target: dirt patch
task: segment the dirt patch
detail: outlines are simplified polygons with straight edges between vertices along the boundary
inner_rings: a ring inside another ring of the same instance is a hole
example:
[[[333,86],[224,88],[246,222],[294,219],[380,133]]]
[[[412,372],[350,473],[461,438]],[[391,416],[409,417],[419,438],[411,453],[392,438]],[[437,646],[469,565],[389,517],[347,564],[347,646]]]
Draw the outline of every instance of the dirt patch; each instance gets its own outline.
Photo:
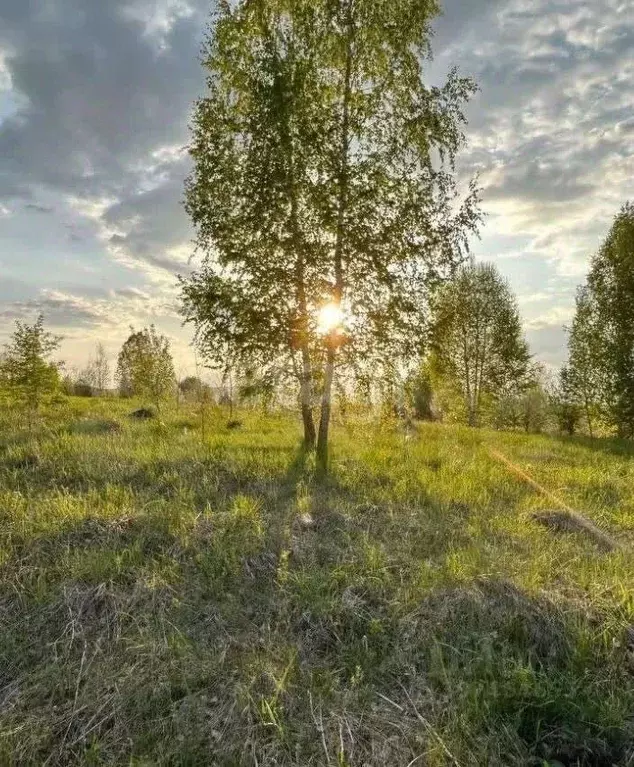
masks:
[[[141,420],[151,420],[157,418],[156,413],[154,410],[147,408],[142,408],[131,413],[130,412],[130,417],[134,419]]]
[[[533,514],[533,519],[538,523],[557,533],[580,533],[589,538],[604,552],[611,552],[620,548],[619,543],[609,535],[585,518],[565,511],[547,510]]]

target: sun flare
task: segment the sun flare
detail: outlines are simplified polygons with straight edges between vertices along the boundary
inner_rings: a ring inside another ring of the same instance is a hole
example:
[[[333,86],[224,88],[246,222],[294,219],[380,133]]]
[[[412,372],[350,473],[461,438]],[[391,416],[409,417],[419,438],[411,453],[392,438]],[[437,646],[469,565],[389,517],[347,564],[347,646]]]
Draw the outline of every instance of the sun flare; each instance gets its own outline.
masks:
[[[334,303],[330,303],[323,306],[319,312],[318,317],[318,331],[322,334],[326,335],[338,329],[343,325],[344,315],[341,307]]]

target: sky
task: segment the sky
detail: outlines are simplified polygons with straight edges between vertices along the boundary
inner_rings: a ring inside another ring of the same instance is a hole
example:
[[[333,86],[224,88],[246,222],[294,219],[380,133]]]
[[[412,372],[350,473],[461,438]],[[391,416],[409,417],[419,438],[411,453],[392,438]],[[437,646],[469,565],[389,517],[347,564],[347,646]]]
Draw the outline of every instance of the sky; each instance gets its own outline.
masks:
[[[32,319],[41,311],[52,329],[64,337],[61,355],[70,367],[84,365],[99,340],[114,359],[130,328],[153,323],[172,340],[178,372],[182,375],[195,371],[190,330],[181,328],[175,274],[188,272],[193,234],[181,204],[187,170],[188,121],[194,99],[204,93],[204,76],[198,57],[211,6],[209,0],[0,0],[0,342],[7,339],[16,319]],[[517,295],[528,339],[536,359],[556,368],[566,359],[565,325],[572,319],[575,291],[621,204],[634,197],[634,2],[630,0],[444,0],[444,15],[435,23],[434,60],[427,66],[429,82],[439,83],[452,65],[476,79],[481,89],[468,108],[468,148],[462,156],[461,173],[479,175],[486,218],[472,252],[498,266]]]

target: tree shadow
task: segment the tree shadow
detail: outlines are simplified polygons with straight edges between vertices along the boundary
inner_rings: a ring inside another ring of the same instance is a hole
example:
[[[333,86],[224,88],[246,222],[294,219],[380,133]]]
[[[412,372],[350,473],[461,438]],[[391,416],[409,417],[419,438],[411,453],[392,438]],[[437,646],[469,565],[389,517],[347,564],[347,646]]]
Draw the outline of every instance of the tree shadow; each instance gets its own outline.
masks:
[[[54,460],[31,453],[20,457],[0,457],[0,469],[12,473],[3,479],[7,488],[19,491],[62,491],[72,494],[84,494],[90,492],[101,492],[115,484],[137,493],[152,495],[160,499],[169,500],[177,497],[184,487],[191,492],[196,507],[202,509],[220,496],[228,496],[240,493],[266,494],[277,486],[286,487],[300,476],[303,459],[300,454],[294,455],[292,450],[269,448],[253,448],[253,453],[278,452],[294,456],[287,472],[282,466],[276,475],[263,476],[258,465],[227,461],[225,451],[202,459],[181,458],[173,460],[161,458],[142,463],[135,459],[119,460],[111,473],[104,471],[103,465],[92,465],[88,462],[66,461],[61,466]],[[248,452],[241,447],[241,453]]]
[[[62,464],[46,459],[14,463],[0,460],[0,466],[12,470],[3,477],[8,490],[30,492],[62,491],[72,496],[111,492],[114,485],[129,491],[139,509],[156,502],[161,514],[171,517],[171,502],[175,514],[198,515],[204,520],[210,520],[216,511],[227,508],[238,495],[252,498],[261,508],[269,553],[276,558],[289,549],[296,560],[334,566],[348,557],[350,551],[360,551],[369,559],[374,546],[377,556],[389,560],[388,567],[411,569],[411,562],[442,561],[449,551],[472,545],[469,523],[471,514],[482,513],[462,502],[436,499],[423,487],[417,487],[414,497],[396,500],[391,497],[389,472],[369,471],[358,479],[341,476],[335,470],[321,478],[316,469],[314,453],[300,444],[294,446],[242,446],[224,448],[203,458],[161,458],[141,463],[133,458],[119,460],[111,473],[87,461],[66,461]],[[71,547],[83,540],[84,531],[73,533],[72,524],[65,531],[60,529],[60,541],[68,533]],[[139,537],[156,540],[149,528],[162,526],[158,516]],[[518,543],[508,536],[507,542],[497,540],[497,544],[513,547]],[[173,542],[166,540],[164,548],[168,551]],[[509,496],[508,504],[517,500]]]
[[[31,431],[27,430],[6,434],[0,435],[0,457],[6,452],[12,448],[17,448],[32,445],[35,449],[39,443],[48,442],[56,438],[57,434],[55,431],[43,427],[35,428]]]
[[[578,435],[572,436],[558,435],[551,438],[567,446],[574,446],[597,452],[604,452],[615,456],[627,458],[634,457],[634,441],[615,438],[607,438],[597,437],[591,438],[587,436]]]
[[[234,471],[222,466],[222,461],[213,459],[197,462],[183,459],[174,461],[160,459],[142,467],[132,460],[124,467],[119,466],[119,474],[115,479],[98,471],[92,473],[89,466],[64,465],[62,470],[34,455],[0,461],[0,467],[10,471],[11,475],[5,478],[7,489],[52,490],[63,491],[71,496],[80,497],[90,492],[100,493],[117,485],[139,494],[138,515],[124,514],[118,518],[95,516],[63,520],[53,532],[40,534],[27,531],[23,534],[13,533],[11,542],[13,556],[4,563],[29,562],[35,566],[44,565],[62,550],[111,550],[115,552],[135,548],[142,555],[164,554],[177,557],[183,551],[178,536],[170,527],[178,527],[178,516],[181,512],[190,517],[203,515],[229,506],[237,496],[251,496],[261,503],[267,513],[268,528],[278,530],[288,519],[289,507],[294,500],[298,484],[311,475],[306,467],[310,455],[301,447],[296,450],[281,448],[263,448],[269,452],[288,454],[291,460],[280,476],[263,482],[253,477],[236,475]],[[155,513],[149,513],[144,498],[149,495],[168,504],[171,500],[179,501],[173,514],[165,514],[162,507]],[[193,508],[184,508],[180,497],[184,489],[186,498],[193,501]],[[201,483],[201,472],[210,474],[213,483],[207,486]]]
[[[587,611],[566,600],[557,604],[544,596],[530,595],[507,580],[477,580],[467,587],[439,590],[431,594],[413,615],[408,616],[403,641],[418,645],[423,661],[419,666],[439,694],[449,694],[474,733],[488,732],[494,739],[504,732],[511,732],[523,746],[525,755],[567,765],[612,765],[622,762],[630,752],[634,728],[626,712],[634,701],[634,689],[628,645],[614,628],[608,630],[604,616]],[[619,698],[624,707],[616,718],[612,695]],[[602,636],[602,629],[615,635]]]
[[[451,551],[473,544],[468,522],[479,510],[457,501],[442,502],[420,487],[413,502],[391,501],[389,483],[378,477],[375,488],[358,488],[333,472],[324,482],[316,477],[314,456],[302,447],[240,447],[240,452],[272,455],[274,473],[262,484],[253,473],[238,477],[221,456],[198,461],[162,459],[142,467],[130,460],[116,478],[93,476],[87,467],[67,466],[61,475],[53,463],[16,471],[26,481],[41,481],[44,489],[64,486],[78,493],[122,482],[141,494],[138,518],[67,520],[59,529],[36,538],[12,536],[12,556],[2,564],[3,571],[47,574],[48,594],[25,590],[6,599],[8,631],[30,631],[33,656],[41,659],[70,622],[80,638],[98,637],[116,675],[118,659],[115,650],[122,635],[130,648],[141,647],[134,631],[156,638],[176,679],[179,653],[186,644],[199,659],[211,662],[223,640],[238,654],[272,657],[274,647],[291,647],[298,660],[290,692],[279,695],[298,721],[314,721],[305,690],[318,694],[315,679],[328,679],[332,718],[326,705],[323,733],[335,754],[340,735],[339,703],[356,716],[355,740],[362,745],[399,730],[392,763],[406,763],[420,753],[421,739],[430,737],[421,715],[452,748],[463,746],[463,764],[475,753],[480,763],[531,764],[534,758],[587,767],[625,763],[634,733],[628,714],[634,704],[634,687],[628,643],[605,627],[605,616],[589,613],[571,601],[554,602],[499,579],[478,579],[428,590],[416,578],[422,564],[430,562],[430,573]],[[224,563],[221,545],[213,543],[223,514],[238,495],[254,496],[256,521],[265,527],[254,554],[241,551],[243,517],[229,518],[237,552]],[[184,486],[194,503],[191,526],[182,534],[166,513],[169,503],[149,514],[146,494],[169,502]],[[9,683],[28,673],[35,661],[14,643],[4,657]],[[75,581],[55,564],[69,551],[85,562],[86,582]],[[128,563],[114,575],[89,569],[94,558]],[[309,744],[291,727],[299,754],[309,754]],[[155,569],[160,587],[143,587]],[[201,471],[214,481],[197,489]],[[487,542],[512,547],[512,535],[502,539]],[[460,721],[459,734],[448,726]],[[71,651],[82,655],[80,641]],[[173,700],[164,703],[170,716]]]
[[[112,491],[113,486],[124,487],[138,497],[138,509],[114,519],[97,516],[64,522],[52,534],[12,536],[13,560],[31,561],[34,566],[46,567],[59,550],[123,552],[132,549],[140,560],[157,556],[181,557],[182,547],[178,533],[171,532],[181,524],[190,525],[198,517],[201,525],[213,524],[214,514],[230,507],[237,497],[251,498],[261,509],[264,534],[263,563],[275,561],[289,550],[296,566],[335,566],[358,549],[365,558],[373,546],[381,548],[393,567],[409,559],[442,558],[449,549],[469,544],[466,523],[470,510],[463,504],[441,504],[427,494],[419,491],[416,504],[374,502],[345,484],[333,473],[324,481],[317,478],[313,453],[300,445],[294,449],[274,447],[239,448],[243,452],[283,454],[289,461],[266,480],[258,476],[257,460],[252,468],[226,466],[224,455],[197,461],[160,459],[141,466],[133,460],[118,465],[116,474],[104,476],[103,468],[75,462],[59,466],[46,460],[16,465],[6,479],[7,489],[49,492],[55,490],[75,496]],[[156,509],[150,515],[145,508]]]

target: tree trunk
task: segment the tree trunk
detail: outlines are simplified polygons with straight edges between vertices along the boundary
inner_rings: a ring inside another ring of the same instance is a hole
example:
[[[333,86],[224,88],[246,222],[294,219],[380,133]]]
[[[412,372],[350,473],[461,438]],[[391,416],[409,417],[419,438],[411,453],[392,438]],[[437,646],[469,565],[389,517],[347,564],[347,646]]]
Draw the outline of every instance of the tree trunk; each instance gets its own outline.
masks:
[[[334,264],[335,282],[333,299],[336,306],[341,307],[344,296],[344,250],[346,214],[348,206],[349,180],[349,157],[351,138],[351,108],[355,27],[353,15],[353,0],[348,0],[346,7],[346,21],[347,31],[345,68],[343,79],[341,140],[339,151],[338,195],[338,207],[336,237],[334,253]],[[318,466],[325,473],[328,468],[328,450],[332,395],[335,368],[337,341],[335,330],[329,340],[323,391],[317,449]]]
[[[593,428],[589,402],[587,397],[584,397],[584,402],[587,422],[589,433],[590,438],[593,438]]]
[[[463,323],[462,330],[463,364],[464,366],[464,383],[465,403],[467,411],[468,424],[471,428],[475,426],[476,413],[474,403],[475,397],[472,391],[471,373],[470,362],[467,343],[467,329]]]
[[[332,393],[335,369],[335,353],[334,348],[329,348],[325,370],[324,389],[322,397],[321,414],[317,447],[317,456],[319,469],[325,472],[328,468],[329,448],[329,431],[332,403]]]
[[[312,409],[305,406],[302,402],[302,408],[301,406],[304,432],[304,436],[303,445],[306,450],[311,451],[315,448],[316,440],[316,431]]]
[[[299,345],[302,361],[302,369],[300,377],[300,407],[302,416],[304,435],[303,445],[306,450],[314,450],[316,442],[316,432],[312,409],[313,389],[313,373],[308,342],[309,315],[306,288],[305,242],[301,230],[298,217],[299,199],[296,174],[295,149],[290,128],[288,99],[284,98],[279,116],[282,130],[282,142],[288,158],[288,168],[286,180],[291,203],[290,216],[291,245],[288,256],[295,259],[295,273],[298,317]],[[295,41],[293,37],[290,44],[289,56],[293,56]],[[260,24],[264,23],[264,28],[268,37],[268,28],[260,15]]]
[[[312,371],[308,349],[305,346],[302,350],[302,362],[303,364],[301,386],[301,408],[304,431],[304,446],[306,450],[313,450],[316,442],[316,432],[312,408]]]

